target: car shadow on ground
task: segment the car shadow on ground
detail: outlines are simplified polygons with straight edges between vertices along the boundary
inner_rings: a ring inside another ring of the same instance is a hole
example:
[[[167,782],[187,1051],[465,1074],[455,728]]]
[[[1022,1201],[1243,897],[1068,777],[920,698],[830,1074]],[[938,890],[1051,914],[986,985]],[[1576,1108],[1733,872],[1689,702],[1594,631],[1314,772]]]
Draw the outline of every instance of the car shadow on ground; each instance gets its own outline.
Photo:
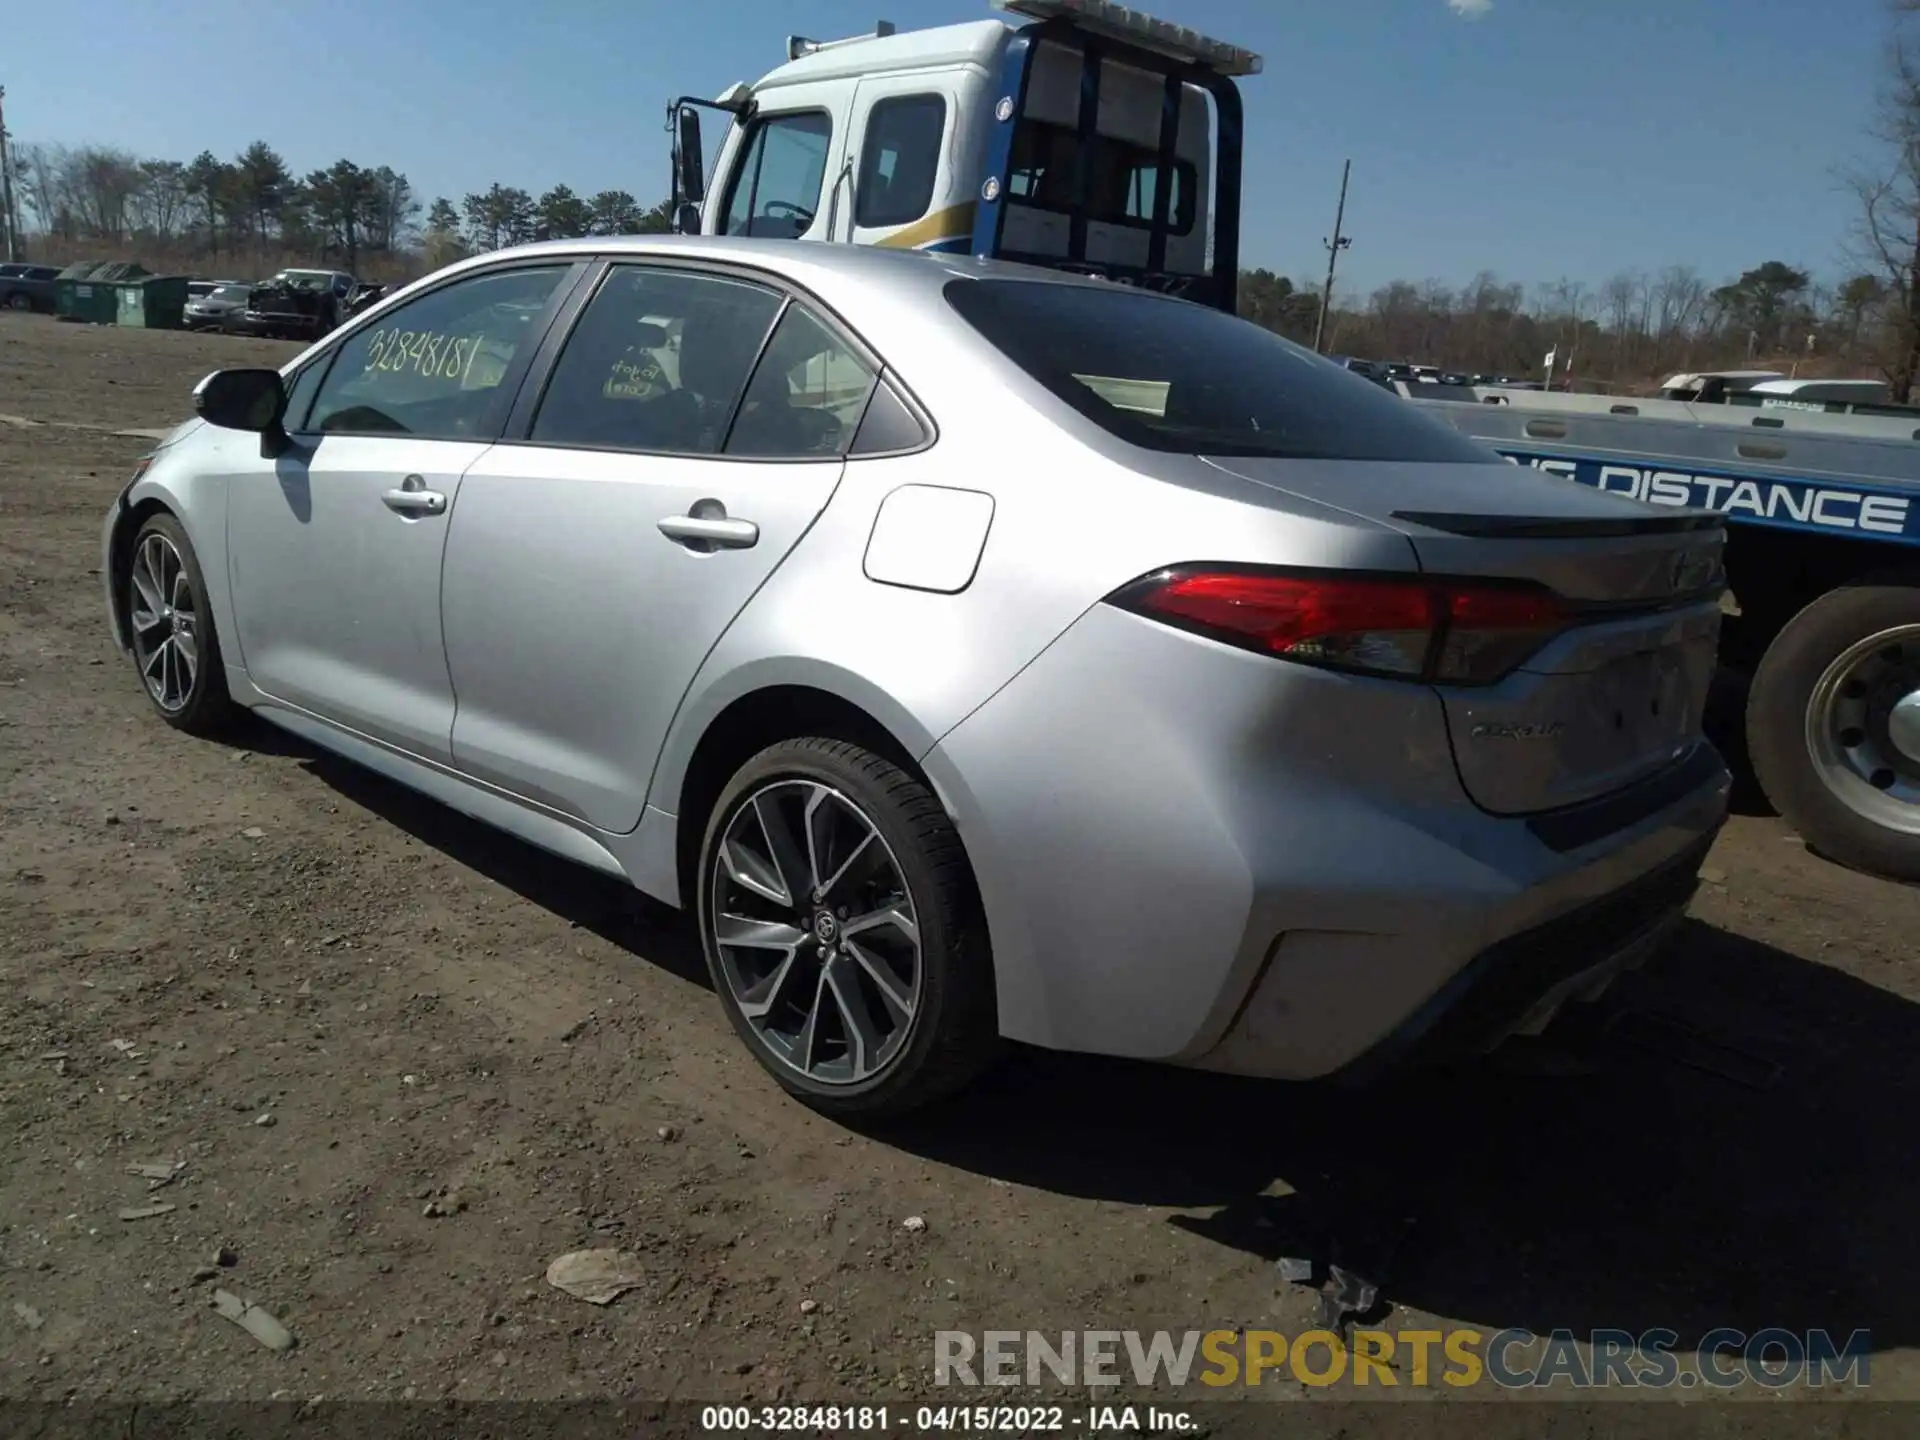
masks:
[[[339,759],[264,721],[250,719],[226,740],[232,748],[292,758],[349,802],[536,905],[684,979],[709,987],[710,982],[696,932],[680,913],[656,903],[617,880],[534,847],[346,760]]]
[[[1920,1148],[1910,1141],[1920,1107],[1920,1007],[1833,969],[1692,920],[1664,959],[1616,989],[1608,1026],[1576,1020],[1555,1027],[1595,1068],[1563,1079],[1497,1058],[1364,1091],[1272,1083],[1016,1048],[1003,1065],[955,1101],[871,1134],[887,1145],[983,1175],[1070,1195],[1181,1210],[1169,1222],[1265,1261],[1306,1253],[1381,1279],[1388,1300],[1488,1328],[1677,1330],[1683,1349],[1714,1327],[1871,1330],[1875,1350],[1920,1343]],[[551,912],[702,987],[709,983],[692,924],[619,883],[538,850],[261,724],[234,743],[293,756],[347,800]]]
[[[935,1117],[886,1137],[916,1153],[1005,1180],[1089,1197],[1187,1210],[1171,1222],[1268,1261],[1301,1253],[1381,1276],[1386,1299],[1488,1328],[1675,1330],[1686,1347],[1715,1327],[1870,1330],[1875,1350],[1920,1342],[1920,1244],[1912,1220],[1920,1201],[1920,1156],[1910,1121],[1920,1094],[1920,1007],[1834,970],[1691,920],[1670,955],[1630,985],[1608,1027],[1570,1025],[1595,1073],[1552,1079],[1491,1060],[1365,1092],[1246,1081],[1157,1068],[1028,1053]]]

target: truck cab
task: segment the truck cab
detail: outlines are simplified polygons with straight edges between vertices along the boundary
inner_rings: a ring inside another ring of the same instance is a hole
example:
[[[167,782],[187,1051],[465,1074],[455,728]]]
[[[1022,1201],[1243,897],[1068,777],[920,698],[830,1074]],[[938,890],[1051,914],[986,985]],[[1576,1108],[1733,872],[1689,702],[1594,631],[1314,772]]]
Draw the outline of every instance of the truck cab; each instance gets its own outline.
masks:
[[[994,0],[1015,22],[992,19],[903,33],[883,22],[872,34],[825,42],[790,37],[787,61],[753,85],[738,85],[714,102],[685,97],[673,103],[674,206],[679,230],[921,249],[1001,258],[1107,276],[1230,309],[1235,304],[1241,163],[1241,108],[1235,78],[1260,72],[1260,56],[1104,0]],[[709,185],[702,175],[702,109],[724,113],[728,126]]]

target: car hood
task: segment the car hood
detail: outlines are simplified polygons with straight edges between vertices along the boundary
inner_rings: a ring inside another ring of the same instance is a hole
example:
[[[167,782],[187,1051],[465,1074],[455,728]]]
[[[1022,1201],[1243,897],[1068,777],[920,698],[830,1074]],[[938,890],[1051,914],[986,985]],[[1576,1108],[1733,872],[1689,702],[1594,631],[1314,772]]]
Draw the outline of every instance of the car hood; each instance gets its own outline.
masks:
[[[155,455],[179,443],[204,426],[205,422],[196,416],[181,423],[155,443],[150,453]]]

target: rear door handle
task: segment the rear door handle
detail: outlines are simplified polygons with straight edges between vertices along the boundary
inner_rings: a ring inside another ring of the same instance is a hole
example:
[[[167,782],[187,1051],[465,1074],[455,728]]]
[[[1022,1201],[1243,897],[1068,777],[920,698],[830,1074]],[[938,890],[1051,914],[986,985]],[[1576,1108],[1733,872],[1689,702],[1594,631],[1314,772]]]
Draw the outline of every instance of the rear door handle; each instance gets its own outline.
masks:
[[[388,490],[382,494],[382,501],[391,511],[406,516],[438,515],[446,511],[448,497],[443,493],[426,489],[424,480],[416,475],[409,475],[399,488]]]
[[[754,522],[721,516],[677,515],[664,518],[658,522],[658,530],[670,539],[701,549],[726,548],[750,548],[758,542],[759,528]]]

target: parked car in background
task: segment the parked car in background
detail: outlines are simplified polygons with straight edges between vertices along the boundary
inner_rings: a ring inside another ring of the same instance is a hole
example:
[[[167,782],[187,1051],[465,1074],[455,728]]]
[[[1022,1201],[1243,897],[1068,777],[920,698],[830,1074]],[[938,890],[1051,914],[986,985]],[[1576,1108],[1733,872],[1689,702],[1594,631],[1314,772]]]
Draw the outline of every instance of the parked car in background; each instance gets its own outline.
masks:
[[[370,283],[364,282],[357,285],[349,297],[346,308],[346,315],[350,317],[360,314],[384,297],[389,291],[391,287],[383,283]]]
[[[1332,363],[1386,388],[1391,388],[1386,372],[1388,368],[1381,362],[1361,358],[1344,356],[1329,357]]]
[[[190,330],[213,330],[228,332],[238,329],[247,307],[252,286],[240,281],[205,282],[209,288],[197,295],[191,295],[183,310],[183,326]]]
[[[346,271],[287,269],[251,288],[248,301],[233,328],[271,338],[314,340],[329,334],[348,315],[348,301],[360,283]]]
[[[60,272],[59,267],[19,263],[0,264],[0,307],[19,311],[36,310],[51,313],[55,307],[54,283]]]
[[[840,1114],[897,1114],[960,1087],[1009,1040],[1280,1078],[1351,1075],[1480,1052],[1597,993],[1673,935],[1726,810],[1730,776],[1700,726],[1720,621],[1722,524],[1520,470],[1357,376],[1230,313],[1134,288],[969,257],[687,235],[553,241],[462,261],[288,363],[215,373],[104,517],[102,573],[109,623],[159,718],[188,733],[212,732],[244,709],[495,826],[695,912],[717,998],[746,1048],[795,1096]]]

